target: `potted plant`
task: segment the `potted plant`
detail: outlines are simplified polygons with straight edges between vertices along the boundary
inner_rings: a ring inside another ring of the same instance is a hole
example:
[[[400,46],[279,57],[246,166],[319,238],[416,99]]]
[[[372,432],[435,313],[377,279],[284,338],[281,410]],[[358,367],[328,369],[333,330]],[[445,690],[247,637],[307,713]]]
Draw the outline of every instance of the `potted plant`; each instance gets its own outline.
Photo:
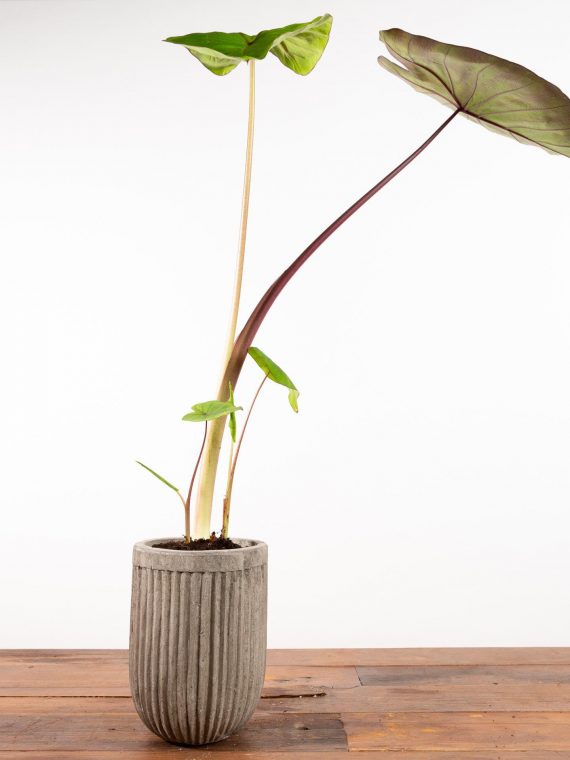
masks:
[[[156,539],[137,543],[134,548],[129,669],[134,705],[145,724],[156,734],[173,743],[196,745],[218,741],[238,731],[249,719],[260,696],[265,670],[267,582],[267,545],[260,540],[228,538],[232,488],[242,441],[251,413],[250,408],[238,437],[237,413],[243,409],[234,403],[233,385],[224,379],[217,399],[194,405],[182,420],[202,424],[204,429],[202,443],[186,494],[147,465],[138,463],[176,493],[184,508],[184,539]],[[168,42],[184,47],[212,73],[223,77],[245,61],[249,70],[248,118],[243,195],[234,288],[221,373],[224,377],[236,337],[245,255],[253,152],[256,62],[273,53],[288,69],[307,76],[318,62],[328,42],[333,17],[327,14],[304,23],[263,31],[254,36],[241,33],[199,33],[167,38]],[[210,534],[210,516],[219,451],[226,423],[231,439],[220,535]],[[267,378],[288,387],[291,406],[297,411],[297,390],[286,374],[262,352],[251,348],[251,354],[264,373],[256,398]],[[192,530],[190,524],[192,495],[200,461],[204,461]]]
[[[183,419],[205,425],[202,444],[186,498],[176,487],[146,465],[141,465],[177,493],[185,508],[185,539],[155,539],[134,545],[130,661],[132,695],[139,714],[149,728],[170,742],[193,745],[217,741],[241,729],[255,708],[263,680],[265,653],[267,547],[263,542],[246,539],[230,539],[229,526],[232,487],[241,445],[255,401],[268,378],[288,388],[291,407],[297,412],[298,390],[283,370],[253,344],[258,329],[283,288],[309,258],[352,215],[420,155],[457,116],[462,115],[496,131],[570,158],[570,100],[560,89],[518,64],[469,48],[447,44],[396,29],[380,32],[380,39],[401,66],[382,56],[379,64],[423,93],[431,95],[453,109],[447,119],[414,151],[327,227],[268,288],[235,340],[246,237],[253,131],[253,104],[254,62],[271,52],[296,73],[306,74],[313,68],[326,46],[332,19],[327,14],[308,23],[262,32],[256,36],[216,33],[168,39],[184,46],[216,75],[227,74],[244,59],[250,62],[250,105],[243,206],[235,286],[228,340],[216,399],[196,405]],[[239,407],[234,400],[235,387],[248,355],[262,369],[262,379],[237,437]],[[227,426],[231,440],[220,534],[211,533],[211,509],[222,439]],[[201,464],[200,476],[190,529],[190,512],[193,486]]]

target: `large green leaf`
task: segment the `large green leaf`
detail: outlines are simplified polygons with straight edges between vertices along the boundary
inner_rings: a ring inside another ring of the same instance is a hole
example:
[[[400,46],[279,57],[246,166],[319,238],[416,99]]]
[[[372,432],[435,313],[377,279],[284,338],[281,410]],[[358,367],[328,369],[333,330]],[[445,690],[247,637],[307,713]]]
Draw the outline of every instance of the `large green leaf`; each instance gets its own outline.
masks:
[[[166,485],[173,490],[177,492],[180,490],[155,471],[143,463],[137,460],[135,460],[139,465],[149,472]]]
[[[420,91],[431,95],[491,129],[511,136],[521,141],[541,146],[549,151],[570,157],[570,100],[559,88],[520,65],[474,49],[457,46],[410,34],[400,29],[380,31],[380,38],[394,57],[403,64],[404,69],[382,55],[378,60],[383,67]]]
[[[311,72],[320,58],[328,42],[333,17],[326,13],[306,23],[294,24],[280,28],[262,31],[254,36],[243,33],[227,33],[223,32],[195,33],[181,36],[169,37],[165,41],[183,46],[207,68],[216,75],[226,75],[243,61],[264,59],[269,52],[276,56],[284,65],[298,74],[305,75]]]
[[[286,373],[274,362],[258,348],[251,347],[247,350],[249,354],[270,380],[276,383],[284,386],[289,389],[288,399],[293,411],[298,412],[298,405],[297,401],[300,394],[296,387]]]
[[[207,422],[218,418],[223,417],[242,409],[242,407],[236,406],[232,403],[213,400],[194,405],[191,412],[183,416],[183,421],[203,422]]]

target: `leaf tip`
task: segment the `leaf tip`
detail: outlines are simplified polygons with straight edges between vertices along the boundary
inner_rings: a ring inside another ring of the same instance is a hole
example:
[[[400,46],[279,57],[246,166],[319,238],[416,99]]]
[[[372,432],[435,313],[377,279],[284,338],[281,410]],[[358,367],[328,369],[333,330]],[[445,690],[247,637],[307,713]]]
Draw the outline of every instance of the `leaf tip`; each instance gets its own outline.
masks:
[[[300,394],[296,388],[292,388],[294,389],[290,389],[288,396],[289,403],[294,412],[297,413],[299,412],[298,403],[298,398]]]

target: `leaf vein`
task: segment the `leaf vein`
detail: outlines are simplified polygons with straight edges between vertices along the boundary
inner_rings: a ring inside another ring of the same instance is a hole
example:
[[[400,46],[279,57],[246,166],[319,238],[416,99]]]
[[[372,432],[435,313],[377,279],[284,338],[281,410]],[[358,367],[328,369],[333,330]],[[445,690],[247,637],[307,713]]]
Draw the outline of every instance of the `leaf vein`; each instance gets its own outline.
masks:
[[[474,104],[473,108],[478,108],[485,103],[497,97],[503,96],[510,93],[522,90],[535,84],[534,82],[528,82],[523,85],[496,93],[483,100],[478,103]]]
[[[498,111],[486,112],[485,116],[500,114],[505,114],[521,112],[526,112],[547,111],[554,110],[562,108],[570,108],[570,100],[569,103],[562,104],[555,106],[544,108],[528,108],[514,109],[502,111]]]
[[[464,107],[466,108],[475,95],[478,85],[479,81],[479,77],[482,72],[492,66],[495,62],[491,62],[486,65],[477,72],[477,74],[474,87],[470,97],[466,102]]]
[[[391,51],[394,56],[398,60],[402,58],[417,67],[425,70],[439,81],[444,88],[452,97],[453,103],[456,107],[461,108],[461,105],[456,101],[445,82],[434,72],[427,67],[415,62],[409,51],[409,42],[408,45],[408,54],[409,58],[407,59],[403,56],[401,56],[385,41],[386,48]],[[430,88],[426,86],[423,84],[417,86],[422,86],[428,91],[443,98],[443,95],[435,90],[430,90]],[[411,73],[408,68],[408,73]]]

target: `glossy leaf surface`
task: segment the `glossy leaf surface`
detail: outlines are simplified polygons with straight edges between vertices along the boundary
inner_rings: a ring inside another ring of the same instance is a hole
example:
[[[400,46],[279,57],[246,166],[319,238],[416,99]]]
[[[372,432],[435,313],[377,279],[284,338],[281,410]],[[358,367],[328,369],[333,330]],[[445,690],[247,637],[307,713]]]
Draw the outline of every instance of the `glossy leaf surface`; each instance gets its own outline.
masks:
[[[540,146],[552,152],[570,157],[570,99],[556,86],[521,65],[471,48],[458,46],[411,34],[399,29],[380,31],[380,37],[391,54],[403,65],[401,66],[382,56],[378,59],[381,66],[413,86],[417,90],[432,96],[491,129],[511,136],[518,140]]]
[[[311,72],[320,58],[328,42],[333,17],[325,13],[311,21],[263,31],[254,36],[239,32],[235,33],[216,32],[187,34],[182,36],[169,37],[165,41],[183,46],[207,68],[216,75],[226,75],[243,61],[264,59],[269,52],[276,56],[284,65],[300,75],[305,75]]]

